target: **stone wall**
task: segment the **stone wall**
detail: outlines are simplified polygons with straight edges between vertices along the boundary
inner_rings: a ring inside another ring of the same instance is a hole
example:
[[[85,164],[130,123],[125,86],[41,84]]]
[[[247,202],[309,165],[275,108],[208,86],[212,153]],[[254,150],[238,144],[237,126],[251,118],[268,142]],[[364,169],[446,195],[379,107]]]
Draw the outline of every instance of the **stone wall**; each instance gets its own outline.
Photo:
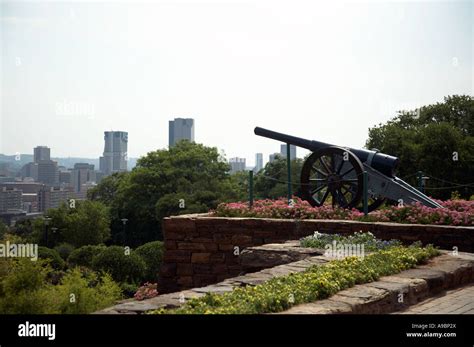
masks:
[[[349,234],[359,231],[370,231],[378,238],[386,240],[398,239],[407,244],[420,240],[424,244],[432,243],[441,248],[450,250],[457,246],[458,251],[474,252],[474,227],[461,227],[405,224],[387,223],[369,223],[353,221],[331,220],[294,220],[276,219],[211,217],[205,214],[196,214],[164,218],[163,223],[164,244],[165,250],[160,274],[159,289],[161,293],[166,293],[191,288],[206,286],[243,273],[243,268],[240,262],[239,254],[245,247],[254,246],[270,243],[282,243],[288,240],[294,240],[310,235],[315,232]]]

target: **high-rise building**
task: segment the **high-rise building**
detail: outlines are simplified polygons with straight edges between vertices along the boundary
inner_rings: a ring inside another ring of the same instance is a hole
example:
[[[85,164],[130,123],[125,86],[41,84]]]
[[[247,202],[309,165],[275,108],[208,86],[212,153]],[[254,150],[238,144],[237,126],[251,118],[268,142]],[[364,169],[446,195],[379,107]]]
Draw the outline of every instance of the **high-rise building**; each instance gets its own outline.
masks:
[[[95,166],[87,163],[76,163],[73,170],[71,172],[71,185],[73,188],[74,192],[78,193],[82,192],[83,185],[89,182],[96,182],[94,167]]]
[[[50,156],[50,148],[49,148],[46,146],[38,146],[34,148],[34,162],[44,161],[48,161],[51,159]]]
[[[296,146],[294,145],[290,145],[290,160],[292,160],[296,159]],[[281,146],[280,155],[284,158],[286,159],[287,153],[287,146],[286,144],[282,144]]]
[[[231,158],[229,159],[229,163],[231,167],[230,173],[232,174],[240,171],[244,171],[246,168],[246,160],[245,158],[241,158],[235,157],[236,158]]]
[[[2,187],[0,191],[0,212],[6,212],[9,210],[22,210],[23,206],[22,191],[15,188]]]
[[[254,172],[259,172],[263,167],[263,154],[261,153],[256,153],[255,158],[255,163]]]
[[[72,192],[70,188],[56,187],[44,186],[38,193],[38,211],[44,212],[51,208],[58,208],[62,203],[66,203],[71,197],[75,197]]]
[[[40,160],[37,162],[38,166],[38,176],[37,181],[43,183],[53,186],[59,184],[59,172],[57,162],[50,160]]]
[[[104,132],[104,137],[105,143],[103,155],[100,159],[100,171],[107,175],[117,172],[122,172],[127,171],[127,164],[128,134],[127,132],[117,131],[110,131],[108,132]]]
[[[169,147],[174,146],[178,141],[185,140],[194,141],[194,119],[190,118],[176,118],[169,122]]]
[[[66,185],[66,186],[71,184],[71,177],[72,171],[66,168],[67,167],[60,166],[59,169],[59,183],[62,185]]]
[[[31,178],[36,181],[38,180],[38,163],[34,162],[31,162],[26,164],[21,168],[20,172],[21,176],[23,179],[27,178]]]

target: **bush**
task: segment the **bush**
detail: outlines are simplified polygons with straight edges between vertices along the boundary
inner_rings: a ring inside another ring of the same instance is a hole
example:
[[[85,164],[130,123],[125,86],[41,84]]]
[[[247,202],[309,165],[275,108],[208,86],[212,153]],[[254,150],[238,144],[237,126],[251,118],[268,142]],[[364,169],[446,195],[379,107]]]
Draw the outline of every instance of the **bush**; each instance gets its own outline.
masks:
[[[146,265],[145,280],[153,282],[157,282],[158,275],[162,260],[163,252],[163,242],[159,241],[154,241],[145,244],[137,248],[135,251],[144,261]]]
[[[114,304],[116,300],[121,298],[120,288],[109,275],[99,276],[90,270],[83,273],[77,268],[65,274],[58,285],[52,285],[47,278],[54,272],[50,265],[44,260],[32,261],[28,259],[9,261],[9,272],[0,280],[0,314],[53,314],[76,313],[90,313]]]
[[[92,261],[93,257],[99,254],[107,248],[102,245],[87,245],[89,246],[84,246],[76,249],[72,251],[67,260],[70,267],[77,266],[83,266],[87,267],[92,268]]]
[[[92,261],[92,269],[99,271],[103,271],[109,273],[116,282],[125,283],[137,284],[142,281],[145,273],[146,265],[142,258],[132,251],[130,254],[126,254],[124,247],[116,246],[112,246],[107,248],[94,257]]]
[[[65,263],[58,252],[56,250],[41,246],[39,247],[38,248],[38,256],[40,259],[44,259],[49,261],[52,268],[56,270],[60,270],[64,268],[65,267]]]
[[[71,253],[74,249],[74,246],[68,243],[63,243],[53,248],[58,252],[62,259],[66,261]]]
[[[48,294],[48,290],[53,286],[47,282],[48,273],[51,271],[51,267],[44,260],[32,261],[30,259],[23,258],[16,260],[11,260],[4,264],[8,266],[9,270],[2,279],[0,283],[0,313],[5,314],[33,314],[52,313],[52,297]]]
[[[112,280],[110,275],[106,274],[99,276],[93,272],[81,273],[80,268],[75,268],[67,273],[62,279],[60,285],[53,287],[52,294],[57,301],[57,312],[63,314],[81,314],[90,313],[109,306],[113,305],[117,300],[121,298],[121,291],[119,285]]]

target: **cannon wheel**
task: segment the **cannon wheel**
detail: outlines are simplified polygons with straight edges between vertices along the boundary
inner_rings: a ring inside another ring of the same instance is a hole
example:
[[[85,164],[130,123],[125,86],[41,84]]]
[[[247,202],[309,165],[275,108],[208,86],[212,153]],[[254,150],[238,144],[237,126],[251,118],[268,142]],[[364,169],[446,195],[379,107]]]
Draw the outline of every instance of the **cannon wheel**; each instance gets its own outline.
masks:
[[[363,165],[356,155],[344,148],[334,146],[321,149],[313,153],[308,157],[303,166],[301,176],[301,187],[303,198],[309,202],[312,206],[322,206],[330,194],[332,197],[332,201],[333,207],[336,203],[341,207],[350,209],[358,206],[361,200],[363,191]]]

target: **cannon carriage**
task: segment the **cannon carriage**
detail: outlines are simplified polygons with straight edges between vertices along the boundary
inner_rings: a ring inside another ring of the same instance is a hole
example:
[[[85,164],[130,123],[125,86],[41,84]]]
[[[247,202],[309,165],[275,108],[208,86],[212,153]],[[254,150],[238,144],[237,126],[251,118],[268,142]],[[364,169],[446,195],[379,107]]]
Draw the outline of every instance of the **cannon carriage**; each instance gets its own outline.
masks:
[[[313,206],[322,206],[331,195],[332,203],[344,208],[361,208],[364,190],[364,172],[368,172],[366,185],[368,200],[368,212],[372,211],[387,201],[393,201],[399,204],[411,204],[419,202],[428,207],[443,207],[436,202],[395,175],[399,161],[396,157],[382,153],[377,150],[357,149],[337,146],[317,141],[304,139],[258,127],[254,129],[255,134],[307,149],[312,152],[304,163],[301,174],[301,187],[302,197]]]

